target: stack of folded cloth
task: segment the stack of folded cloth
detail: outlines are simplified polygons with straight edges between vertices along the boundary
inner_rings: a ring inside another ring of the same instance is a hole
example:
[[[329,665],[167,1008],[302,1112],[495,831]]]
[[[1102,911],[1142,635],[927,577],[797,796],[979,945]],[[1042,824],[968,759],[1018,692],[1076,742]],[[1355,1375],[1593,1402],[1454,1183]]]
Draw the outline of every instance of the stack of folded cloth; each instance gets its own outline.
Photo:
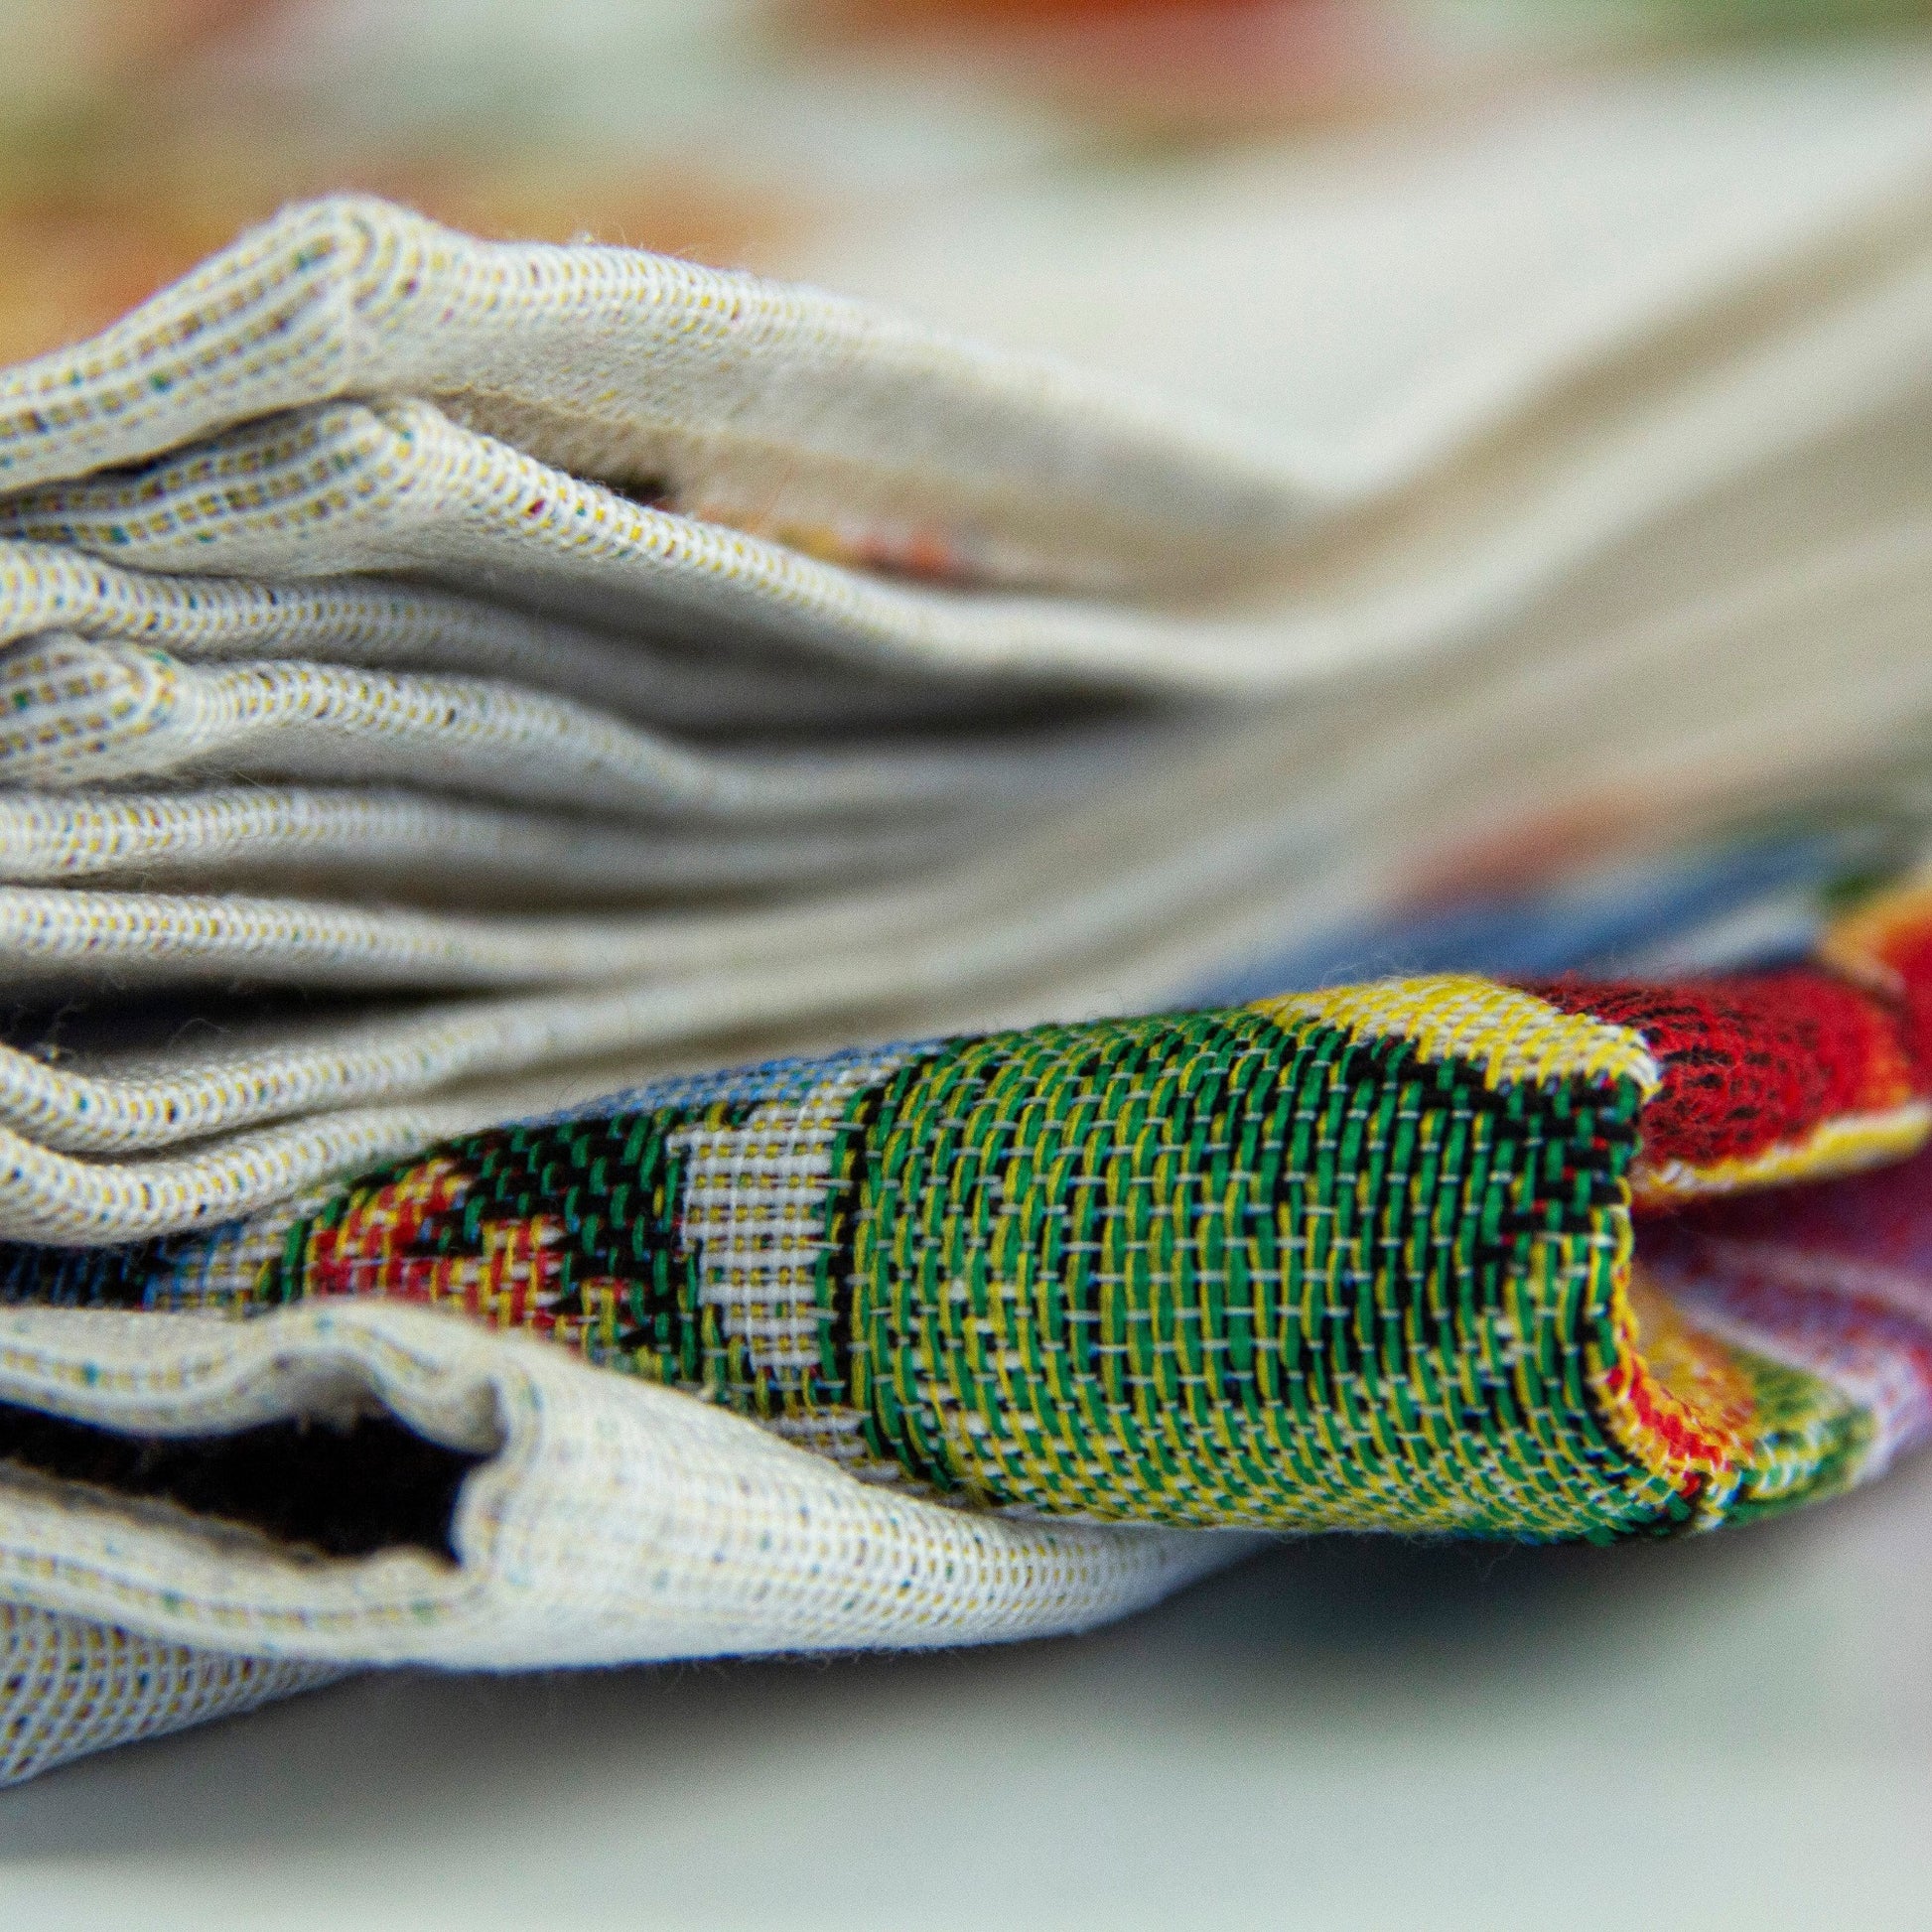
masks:
[[[1923,74],[1834,66],[1606,83],[1472,131],[1417,130],[1127,188],[1088,184],[822,245],[818,274],[866,303],[614,248],[479,242],[369,200],[297,206],[92,339],[0,374],[0,957],[14,1018],[0,1072],[0,1776],[380,1662],[494,1667],[985,1639],[1079,1627],[1146,1601],[1271,1530],[1332,1526],[1601,1537],[1739,1519],[1876,1471],[1932,1415],[1932,1225],[1909,1161],[1932,1120],[1932,911],[1911,887],[1824,915],[1908,860],[1924,830],[1932,563],[1932,147]]]

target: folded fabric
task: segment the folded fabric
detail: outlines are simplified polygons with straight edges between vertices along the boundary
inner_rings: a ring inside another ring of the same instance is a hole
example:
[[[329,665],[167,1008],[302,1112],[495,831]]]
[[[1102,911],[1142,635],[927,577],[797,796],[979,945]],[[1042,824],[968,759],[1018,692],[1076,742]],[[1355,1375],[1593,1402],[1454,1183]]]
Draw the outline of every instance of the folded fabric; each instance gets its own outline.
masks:
[[[0,1607],[0,1786],[16,1783],[81,1755],[255,1709],[262,1704],[339,1680],[345,1669],[327,1664],[237,1656],[142,1638],[123,1629],[7,1603]]]
[[[1462,976],[1388,981],[1211,1010],[849,1052],[662,1083],[558,1116],[469,1135],[240,1223],[131,1249],[15,1249],[8,1296],[62,1306],[241,1312],[336,1296],[423,1302],[550,1336],[596,1361],[726,1404],[872,1476],[987,1504],[1181,1525],[1455,1528],[1493,1534],[1606,1534],[1727,1514],[1843,1479],[1860,1417],[1823,1383],[1811,1393],[1817,1468],[1795,1473],[1789,1444],[1753,1433],[1750,1361],[1724,1368],[1645,1288],[1630,1216],[1719,1193],[1806,1180],[1903,1157],[1932,1130],[1932,896],[1911,893],[1841,923],[1823,951],[1843,972],[1804,967],[1659,986],[1563,980],[1533,991]],[[1733,1410],[1701,1414],[1721,1384]]]
[[[1363,924],[1405,918],[1514,854],[1535,873],[1730,834],[1794,806],[1887,818],[1932,707],[1919,621],[1932,554],[1923,506],[1924,81],[1911,70],[1798,66],[1603,81],[1461,128],[1384,133],[1282,158],[1185,166],[1157,193],[1096,187],[1069,219],[1062,187],[961,212],[941,278],[928,243],[893,230],[822,238],[819,269],[928,318],[622,249],[478,241],[368,199],[293,207],[94,338],[0,373],[0,981],[30,1010],[0,1054],[0,1233],[98,1243],[218,1222],[462,1126],[734,1056],[1169,1007]]]
[[[1912,1189],[1932,1115],[1932,897],[1881,892],[1929,848],[1925,349],[1932,345],[1924,76],[1902,69],[1650,75],[1436,130],[947,213],[936,234],[821,237],[821,262],[879,306],[622,249],[479,241],[364,198],[294,207],[93,338],[0,373],[0,1767],[7,1775],[374,1663],[515,1666],[1019,1637],[1116,1616],[1284,1529],[1611,1537],[1736,1522],[1874,1474],[1932,1416]]]
[[[926,1029],[1162,1005],[1340,922],[1422,894],[1438,896],[1497,848],[1534,867],[1540,846],[1562,863],[1580,825],[1613,846],[1811,789],[1883,800],[1884,764],[1911,747],[1926,701],[1916,549],[1874,541],[1776,591],[1728,597],[1612,641],[1545,649],[1534,677],[1470,666],[1451,686],[1370,692],[1312,713],[1262,716],[1159,760],[1127,789],[975,853],[956,824],[918,879],[761,906],[540,916],[504,913],[501,887],[477,906],[489,866],[452,839],[440,904],[396,902],[410,868],[371,852],[357,882],[379,901],[261,890],[304,878],[296,847],[312,817],[341,837],[401,818],[400,836],[459,822],[471,847],[515,835],[534,856],[567,828],[475,825],[464,802],[335,793],[175,793],[20,794],[0,805],[24,874],[145,876],[158,855],[202,892],[61,892],[26,883],[0,891],[0,933],[9,976],[62,997],[140,976],[178,983],[528,988],[514,999],[451,1003],[182,1035],[44,1057],[0,1051],[1,1124],[30,1139],[5,1186],[5,1226],[35,1238],[106,1239],[225,1217],[367,1158],[394,1127],[350,1116],[353,1108],[415,1106],[457,1078],[506,1075],[756,1027],[780,1044],[879,1029],[865,1014],[903,1015]],[[167,1171],[83,1169],[69,1154],[155,1151],[195,1141]],[[623,862],[588,828],[576,859],[587,871]],[[901,870],[938,831],[894,825]],[[818,869],[866,865],[866,852],[831,842]],[[700,863],[681,832],[661,861],[667,871]],[[272,1136],[273,1147],[199,1139],[215,1133]],[[779,864],[761,833],[742,864]],[[515,1110],[485,1099],[471,1120]],[[579,1092],[613,1084],[593,1069]],[[543,992],[562,979],[597,990]]]
[[[1273,688],[1454,640],[1565,585],[1585,563],[1655,522],[1873,421],[1912,383],[1924,347],[1927,268],[1914,250],[1887,251],[1874,274],[1841,270],[1819,301],[1728,332],[1722,357],[1674,357],[1670,339],[1708,321],[1696,290],[1652,320],[1642,346],[1655,375],[1626,374],[1604,422],[1523,423],[1521,453],[1491,452],[1423,524],[1396,517],[1380,541],[1338,516],[1351,500],[1397,493],[1311,486],[1288,452],[1041,361],[982,352],[832,300],[607,249],[534,249],[472,242],[376,203],[294,209],[98,338],[0,379],[0,531],[148,568],[302,578],[357,571],[409,572],[671,640],[719,639],[909,671],[1018,669],[1168,688]],[[498,433],[459,425],[429,401],[298,403],[347,390],[436,396]],[[989,588],[1010,583],[1154,601],[1051,600]],[[255,416],[177,455],[175,445]]]
[[[1932,1291],[1919,1161],[1825,1186],[1832,1176],[1906,1159],[1932,1135],[1932,891],[1881,898],[1834,926],[1817,965],[1660,984],[1560,980],[1532,990],[1464,976],[1376,983],[1212,1010],[854,1051],[676,1081],[456,1139],[246,1221],[122,1249],[11,1248],[0,1292],[0,1591],[39,1612],[129,1625],[157,1641],[318,1662],[564,1663],[751,1649],[952,1642],[1079,1626],[1125,1610],[1247,1547],[1228,1530],[1338,1527],[1599,1539],[1741,1521],[1865,1479],[1932,1431]]]

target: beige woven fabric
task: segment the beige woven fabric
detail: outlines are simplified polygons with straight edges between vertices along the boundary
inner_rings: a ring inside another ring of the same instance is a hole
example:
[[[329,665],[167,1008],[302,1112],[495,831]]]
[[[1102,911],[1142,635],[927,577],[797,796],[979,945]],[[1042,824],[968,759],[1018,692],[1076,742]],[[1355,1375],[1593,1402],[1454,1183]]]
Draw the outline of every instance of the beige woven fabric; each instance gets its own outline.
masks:
[[[1618,86],[1419,152],[1332,159],[1316,193],[1214,178],[1190,204],[1146,200],[1054,346],[1101,361],[1126,359],[1161,389],[1087,379],[1062,362],[982,351],[832,298],[609,249],[479,244],[373,203],[293,209],[95,341],[14,371],[0,470],[18,487],[141,458],[246,423],[149,474],[28,494],[13,527],[154,567],[301,575],[402,568],[705,643],[758,637],[854,661],[1060,672],[1170,687],[1282,686],[1478,633],[1615,544],[1715,492],[1760,493],[1766,473],[1916,392],[1926,347],[1929,145],[1922,90],[1802,74]],[[934,287],[913,247],[827,258],[872,282],[992,327],[1051,324],[1055,281],[1016,215],[992,249],[1009,264]],[[947,594],[817,561],[818,552],[862,566],[923,561],[955,581],[1081,590],[1090,601]],[[1386,259],[1364,262],[1335,219],[1378,209]],[[1418,298],[1368,315],[1341,295],[1370,275]],[[1574,210],[1594,183],[1597,250],[1584,248]],[[1241,608],[1195,608],[1209,587]]]
[[[501,1667],[996,1640],[1085,1627],[1135,1608],[1253,1548],[1254,1538],[988,1519],[879,1492],[724,1413],[420,1310],[341,1309],[239,1327],[169,1317],[93,1317],[43,1311],[0,1314],[0,1400],[139,1436],[213,1436],[288,1416],[327,1420],[356,1409],[400,1416],[434,1440],[496,1451],[466,1483],[453,1527],[454,1565],[408,1549],[338,1561],[111,1492],[0,1469],[0,1786],[95,1750],[239,1712],[337,1679],[359,1663],[425,1662]],[[79,1601],[118,1605],[110,1621],[72,1609]]]
[[[1690,321],[1719,357],[1740,345],[1776,304],[1793,313],[1839,281],[1899,257],[1901,241],[1924,217],[1932,64],[1909,44],[1879,43],[1861,57],[1726,59],[1568,74],[1560,84],[1469,98],[1451,111],[1201,149],[1143,167],[1025,170],[935,209],[919,197],[878,206],[833,234],[807,233],[787,261],[792,271],[905,316],[1028,355],[1054,355],[1238,420],[1294,459],[1324,495],[1353,500],[1446,483],[1462,453],[1568,403],[1614,404],[1633,368]]]
[[[268,583],[127,571],[61,546],[0,541],[0,645],[53,632],[161,647],[179,658],[209,662],[278,657],[376,668],[508,677],[620,716],[700,732],[831,730],[963,719],[1016,702],[1010,681],[991,687],[952,677],[942,682],[871,679],[850,668],[833,680],[808,667],[736,656],[709,637],[700,653],[667,653],[638,636],[548,621],[490,604],[389,579],[353,578]]]
[[[146,569],[293,578],[400,570],[690,646],[717,638],[887,669],[1050,670],[1114,679],[1152,672],[1191,684],[1186,627],[1122,606],[1073,604],[1012,594],[962,597],[821,562],[794,547],[658,507],[574,476],[455,423],[429,403],[336,403],[256,420],[136,473],[46,485],[0,504],[0,535],[69,547]]]
[[[454,1563],[412,1546],[330,1561],[191,1517],[175,1505],[120,1503],[97,1488],[0,1468],[0,1595],[35,1608],[131,1625],[167,1642],[277,1658],[504,1668],[782,1651],[922,1647],[1076,1630],[1129,1611],[1256,1546],[1254,1537],[1020,1518],[944,1507],[867,1483],[732,1415],[662,1388],[591,1368],[542,1343],[488,1332],[464,1318],[398,1306],[329,1305],[247,1321],[19,1310],[0,1311],[0,1399],[131,1436],[212,1436],[283,1419],[385,1414],[427,1440],[486,1457],[464,1481],[448,1531]]]
[[[0,1601],[0,1786],[18,1783],[82,1755],[245,1711],[343,1677],[343,1666],[286,1659],[237,1656],[154,1640],[113,1626]]]
[[[1602,86],[1546,111],[1538,103],[1450,138],[1326,162],[1321,199],[1278,191],[1274,230],[1161,220],[1159,197],[1088,294],[1107,320],[1058,345],[1091,361],[1132,309],[1195,321],[1186,363],[1210,375],[1247,311],[1294,333],[1264,346],[1286,361],[1345,315],[1356,345],[1323,361],[1367,363],[1370,399],[1386,403],[1403,359],[1376,350],[1390,337],[1436,378],[1436,391],[1374,437],[1311,436],[1309,411],[1251,409],[1259,379],[1181,384],[1220,406],[1191,411],[1042,357],[993,353],[846,301],[613,249],[477,243],[375,203],[322,203],[249,236],[98,339],[12,371],[0,407],[0,476],[14,487],[150,455],[250,416],[344,395],[449,399],[474,426],[575,473],[667,486],[685,508],[728,507],[731,520],[872,531],[937,521],[985,568],[1069,580],[1246,574],[1261,549],[1319,506],[1385,486],[1547,398],[1579,370],[1712,312],[1741,287],[1840,248],[1848,230],[1907,193],[1928,164],[1923,97],[1911,85],[1803,71]],[[1334,213],[1373,234],[1378,198],[1397,218],[1380,229],[1391,309],[1426,290],[1423,328],[1385,322],[1357,300],[1328,317],[1315,299],[1358,259]],[[1191,226],[1209,242],[1161,285],[1162,253]],[[1303,387],[1355,400],[1312,358]],[[1573,263],[1587,224],[1603,244],[1582,278]],[[1025,230],[1008,230],[1000,252],[1024,264]],[[920,214],[942,253],[953,222]],[[1474,369],[1460,349],[1472,332],[1485,352]],[[1035,313],[1052,279],[1035,269]]]
[[[778,887],[796,888],[848,877],[877,878],[945,859],[996,823],[994,813],[950,814],[941,818],[700,830],[607,826],[564,815],[505,810],[385,787],[284,786],[259,782],[202,790],[93,794],[0,791],[0,879],[22,883],[136,880],[186,888],[270,880],[380,892],[410,891],[500,901],[509,897],[621,900]]]
[[[1616,406],[1588,424],[1558,419],[1527,428],[1522,450],[1487,452],[1477,471],[1417,513],[1376,527],[1336,526],[1331,543],[1267,554],[1289,590],[1210,611],[922,588],[830,564],[760,536],[650,506],[544,465],[418,402],[332,404],[256,421],[135,474],[50,484],[0,503],[0,533],[163,570],[293,578],[402,570],[685,644],[716,638],[883,669],[1033,673],[1186,690],[1291,688],[1475,636],[1561,589],[1674,510],[1773,489],[1771,471],[1881,417],[1917,391],[1932,338],[1932,264],[1920,253],[1866,287],[1833,295],[1667,383],[1618,385]],[[1760,534],[1732,512],[1732,542],[1752,543]]]
[[[0,483],[13,488],[150,455],[243,418],[339,395],[399,395],[456,399],[479,426],[579,473],[671,486],[683,502],[781,503],[806,522],[963,510],[985,526],[987,543],[1061,581],[1085,550],[1118,568],[1188,541],[1216,556],[1300,513],[1303,497],[1235,435],[1063,366],[989,353],[824,295],[621,249],[479,243],[384,204],[344,199],[303,207],[247,236],[96,339],[9,371],[0,395]]]
[[[1688,827],[1740,806],[1856,796],[1923,747],[1932,704],[1921,613],[1932,582],[1932,529],[1908,522],[1617,641],[1549,652],[1539,676],[1416,693],[1406,714],[1375,701],[1314,721],[1263,720],[1164,778],[932,882],[784,908],[712,915],[581,927],[587,944],[657,946],[657,973],[597,988],[433,1005],[259,1036],[192,1040],[166,1054],[41,1059],[0,1049],[0,1122],[16,1137],[0,1186],[0,1228],[33,1238],[95,1242],[207,1221],[284,1196],[322,1174],[422,1143],[444,1118],[432,1096],[452,1083],[654,1048],[738,1058],[888,1031],[903,1035],[1161,1005],[1241,958],[1264,958],[1318,928],[1382,908],[1462,856],[1542,826]],[[227,975],[245,956],[246,909],[232,900],[196,902],[228,921],[194,923],[189,901],[160,896],[57,895],[56,911],[107,900],[108,917],[70,925],[73,958],[127,933],[120,968],[161,957]],[[356,912],[366,942],[380,917],[390,938],[470,944],[477,934],[425,916]],[[270,909],[301,957],[316,909],[293,899]],[[541,921],[472,923],[530,947]],[[174,1147],[167,1160],[125,1158]]]
[[[55,632],[24,641],[0,658],[0,782],[70,789],[209,770],[230,776],[311,777],[345,781],[408,778],[418,785],[649,819],[773,820],[925,810],[1070,792],[1147,748],[1147,731],[1107,725],[976,737],[965,745],[869,739],[859,746],[724,752],[680,742],[507,681],[415,676],[295,659],[199,668],[157,650]]]

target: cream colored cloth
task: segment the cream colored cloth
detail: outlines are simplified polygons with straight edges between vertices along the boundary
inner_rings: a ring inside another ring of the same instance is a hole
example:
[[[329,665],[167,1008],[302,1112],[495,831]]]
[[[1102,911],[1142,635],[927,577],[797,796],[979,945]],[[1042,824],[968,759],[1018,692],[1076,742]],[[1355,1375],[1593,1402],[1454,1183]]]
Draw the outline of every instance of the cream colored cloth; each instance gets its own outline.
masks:
[[[439,1088],[554,1067],[582,1094],[664,1065],[835,1042],[865,1029],[917,1033],[1158,1005],[1235,962],[1265,958],[1310,930],[1367,913],[1498,843],[1583,822],[1648,836],[1714,821],[1740,805],[1884,796],[1876,751],[1902,757],[1932,717],[1932,659],[1922,641],[1932,531],[1908,522],[1603,643],[1545,648],[1526,677],[1512,641],[1496,647],[1503,670],[1338,706],[1315,717],[1267,716],[1087,811],[897,887],[829,895],[789,907],[549,919],[226,897],[16,888],[0,894],[0,947],[16,978],[75,986],[100,973],[223,981],[254,964],[307,984],[527,983],[521,992],[187,1039],[166,1049],[69,1054],[50,1063],[19,1049],[0,1050],[0,1131],[13,1137],[0,1178],[0,1225],[25,1238],[95,1242],[208,1222],[285,1195],[326,1172],[388,1155],[514,1103],[492,1087],[437,1103]],[[624,1073],[566,1063],[628,1054]],[[526,982],[574,976],[576,989],[545,993]]]
[[[860,1648],[919,1648],[1074,1631],[1125,1613],[1255,1548],[1254,1536],[1024,1520],[945,1507],[875,1487],[724,1411],[443,1313],[372,1304],[295,1310],[246,1323],[178,1316],[0,1311],[0,1401],[139,1438],[207,1437],[292,1419],[321,1430],[372,1412],[483,1459],[464,1479],[448,1527],[449,1557],[409,1545],[334,1559],[160,1502],[127,1498],[9,1462],[0,1467],[0,1784],[96,1748],[243,1709],[368,1664],[420,1663],[492,1669]]]
[[[670,1390],[586,1365],[552,1346],[405,1305],[330,1304],[247,1320],[33,1310],[0,1311],[0,1399],[128,1436],[207,1437],[288,1419],[327,1425],[365,1412],[393,1418],[426,1440],[484,1458],[464,1480],[448,1530],[453,1561],[413,1546],[381,1549],[365,1558],[317,1560],[259,1533],[196,1524],[178,1504],[124,1502],[12,1464],[0,1471],[0,1594],[41,1609],[126,1623],[173,1642],[263,1656],[502,1668],[750,1652],[920,1647],[1067,1631],[1116,1615],[1256,1545],[1252,1536],[1025,1519],[943,1506],[862,1481],[747,1421]]]
[[[0,1786],[17,1783],[84,1754],[256,1709],[259,1705],[337,1680],[345,1674],[343,1666],[207,1651],[141,1636],[121,1628],[12,1603],[0,1603]]]
[[[669,652],[636,635],[538,619],[483,599],[451,595],[394,579],[346,577],[275,584],[128,571],[68,548],[0,541],[0,645],[61,631],[102,641],[150,645],[199,664],[285,657],[377,669],[512,678],[625,718],[703,733],[893,726],[969,719],[979,710],[1013,703],[1012,682],[879,680],[850,669],[829,679],[806,667],[749,658],[716,648]]]
[[[0,769],[28,786],[89,787],[214,770],[233,777],[310,777],[350,783],[408,778],[423,786],[651,820],[768,821],[884,815],[1069,791],[1097,765],[1117,764],[1144,750],[1129,731],[1097,729],[919,747],[873,739],[859,745],[744,754],[687,747],[576,703],[494,680],[427,677],[294,659],[199,667],[152,649],[52,632],[18,644],[0,666]]]

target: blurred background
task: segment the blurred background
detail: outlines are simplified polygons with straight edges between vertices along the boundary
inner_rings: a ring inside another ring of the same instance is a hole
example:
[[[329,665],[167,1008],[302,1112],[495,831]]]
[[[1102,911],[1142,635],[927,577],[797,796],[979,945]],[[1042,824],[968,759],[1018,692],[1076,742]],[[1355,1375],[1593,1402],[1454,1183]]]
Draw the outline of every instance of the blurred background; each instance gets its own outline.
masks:
[[[949,203],[1044,173],[1151,167],[1219,146],[1285,141],[1349,122],[1479,112],[1485,102],[1586,69],[1753,43],[1911,34],[1932,16],[1929,0],[0,0],[0,360],[15,360],[89,332],[287,200],[345,188],[382,194],[481,234],[563,240],[586,236],[678,252],[719,265],[776,267],[812,259],[819,238],[873,218],[942,217]]]

